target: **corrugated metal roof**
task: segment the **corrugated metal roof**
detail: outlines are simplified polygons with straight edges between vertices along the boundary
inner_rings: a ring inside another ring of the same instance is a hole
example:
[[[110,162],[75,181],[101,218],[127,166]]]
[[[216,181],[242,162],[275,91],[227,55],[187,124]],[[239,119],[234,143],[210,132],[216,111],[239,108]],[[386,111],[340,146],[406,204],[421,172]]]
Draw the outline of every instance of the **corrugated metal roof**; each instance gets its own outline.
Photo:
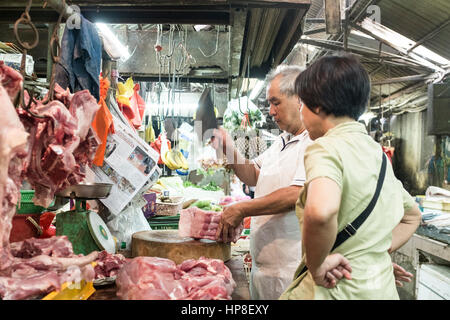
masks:
[[[358,23],[367,16],[366,10],[369,5],[376,5],[380,7],[381,24],[386,27],[416,42],[428,35],[445,23],[449,23],[429,40],[421,44],[426,48],[445,58],[450,60],[450,47],[449,43],[450,35],[450,0],[356,0],[343,0],[340,5],[348,5],[353,4],[350,15],[351,19]],[[409,65],[389,65],[371,57],[360,57],[370,75],[373,84],[388,79],[425,74],[429,72],[426,69]],[[395,97],[407,97],[403,94],[394,94],[412,86],[413,92],[422,95],[426,92],[426,85],[415,81],[406,81],[380,85],[376,84],[372,85],[371,101],[378,105],[378,101],[391,95]],[[307,13],[306,18],[323,18],[323,0],[312,0],[310,9]],[[325,23],[305,23],[305,31],[314,30],[325,27]],[[324,32],[307,35],[314,40],[334,38]],[[351,43],[365,47],[364,43],[358,43],[359,40],[350,34]],[[387,46],[383,45],[385,51]],[[392,53],[397,53],[391,50]]]
[[[450,19],[450,0],[380,0],[377,5],[380,7],[381,17],[381,24],[415,41],[419,40],[437,28],[446,21]],[[450,35],[450,25],[447,25],[433,38],[423,44],[427,48],[444,57],[450,60],[450,47],[449,43]]]

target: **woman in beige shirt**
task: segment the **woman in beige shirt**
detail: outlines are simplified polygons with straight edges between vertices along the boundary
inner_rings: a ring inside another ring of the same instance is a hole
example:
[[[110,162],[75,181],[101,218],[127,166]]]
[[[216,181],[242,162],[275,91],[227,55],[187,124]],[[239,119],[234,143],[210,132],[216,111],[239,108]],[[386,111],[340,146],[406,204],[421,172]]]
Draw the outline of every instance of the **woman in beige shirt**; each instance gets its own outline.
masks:
[[[396,178],[389,161],[387,161],[384,179],[373,209],[354,235],[332,250],[338,232],[355,219],[370,203],[375,193],[383,157],[382,149],[367,133],[366,128],[356,121],[366,108],[370,93],[370,81],[366,71],[356,58],[347,55],[343,56],[327,56],[318,60],[297,77],[296,89],[301,101],[301,113],[303,121],[313,142],[306,150],[305,157],[306,183],[297,203],[296,211],[302,229],[303,259],[297,271],[295,280],[283,294],[280,299],[398,299],[390,253],[403,245],[412,235],[420,223],[420,211],[412,198]]]

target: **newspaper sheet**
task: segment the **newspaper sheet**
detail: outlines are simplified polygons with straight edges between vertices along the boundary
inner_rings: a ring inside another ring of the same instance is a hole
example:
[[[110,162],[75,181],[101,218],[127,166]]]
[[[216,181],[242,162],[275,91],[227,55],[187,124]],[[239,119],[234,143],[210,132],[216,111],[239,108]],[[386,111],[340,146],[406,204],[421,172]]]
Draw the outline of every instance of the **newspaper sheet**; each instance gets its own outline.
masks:
[[[161,173],[160,169],[157,165],[159,154],[134,132],[113,115],[115,133],[108,136],[103,166],[99,167],[94,166],[93,169],[95,176],[97,182],[113,184],[110,195],[106,198],[101,200],[104,205],[110,210],[113,215],[118,215],[133,199],[137,195],[141,192],[141,189],[149,187],[157,181]]]

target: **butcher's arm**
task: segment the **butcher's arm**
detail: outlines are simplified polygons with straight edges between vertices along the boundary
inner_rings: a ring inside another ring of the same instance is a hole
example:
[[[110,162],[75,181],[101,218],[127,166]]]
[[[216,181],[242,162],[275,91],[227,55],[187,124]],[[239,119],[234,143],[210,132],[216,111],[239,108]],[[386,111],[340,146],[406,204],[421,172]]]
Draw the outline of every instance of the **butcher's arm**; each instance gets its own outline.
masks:
[[[311,181],[308,186],[306,202],[304,209],[304,216],[302,236],[302,241],[305,249],[306,259],[306,264],[312,273],[320,267],[325,260],[325,258],[329,255],[337,235],[337,214],[340,206],[341,190],[337,183],[331,179],[323,177],[319,177]]]
[[[299,196],[302,187],[296,186],[291,186],[279,189],[265,196],[247,201],[244,201],[231,205],[225,207],[222,213],[220,222],[219,222],[216,234],[216,239],[223,239],[224,243],[233,238],[232,237],[231,232],[240,225],[245,217],[272,214],[277,214],[284,213],[295,208],[295,204]]]
[[[398,225],[393,229],[392,234],[392,242],[390,247],[389,252],[390,253],[396,250],[405,244],[417,229],[420,223],[421,219],[421,213],[416,203],[414,203],[411,208],[405,210],[404,216]]]
[[[257,182],[259,174],[259,169],[255,167],[254,163],[250,160],[245,158],[235,149],[233,151],[233,160],[231,164],[228,160],[228,166],[232,168],[237,177],[245,184],[249,186],[255,186]]]
[[[276,214],[285,213],[288,211],[295,209],[295,205],[301,191],[302,187],[293,185],[287,187],[281,188],[265,196],[254,199],[249,201],[244,201],[238,203],[235,205],[240,207],[242,211],[243,218],[251,216],[256,216],[272,214]]]
[[[220,159],[224,157],[226,158],[227,166],[228,168],[232,168],[239,179],[247,185],[250,186],[255,186],[258,179],[259,174],[259,170],[255,167],[253,162],[243,157],[238,151],[235,147],[232,137],[228,134],[226,130],[222,128],[214,129],[214,135],[211,141],[211,145],[216,151],[217,158]]]

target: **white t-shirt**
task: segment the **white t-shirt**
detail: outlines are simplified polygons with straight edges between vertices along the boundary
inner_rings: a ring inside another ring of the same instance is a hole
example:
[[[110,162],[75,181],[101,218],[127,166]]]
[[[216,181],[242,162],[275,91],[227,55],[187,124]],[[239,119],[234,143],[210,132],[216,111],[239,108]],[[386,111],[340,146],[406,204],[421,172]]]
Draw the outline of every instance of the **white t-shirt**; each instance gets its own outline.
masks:
[[[258,169],[262,170],[262,166],[265,161],[273,163],[280,163],[280,166],[266,166],[266,168],[279,174],[281,179],[280,186],[273,188],[273,190],[264,194],[254,195],[257,196],[263,196],[280,188],[290,186],[290,185],[303,186],[306,180],[306,176],[303,159],[306,148],[312,142],[307,131],[306,130],[296,136],[286,132],[282,133],[270,147],[270,148],[253,160]]]

